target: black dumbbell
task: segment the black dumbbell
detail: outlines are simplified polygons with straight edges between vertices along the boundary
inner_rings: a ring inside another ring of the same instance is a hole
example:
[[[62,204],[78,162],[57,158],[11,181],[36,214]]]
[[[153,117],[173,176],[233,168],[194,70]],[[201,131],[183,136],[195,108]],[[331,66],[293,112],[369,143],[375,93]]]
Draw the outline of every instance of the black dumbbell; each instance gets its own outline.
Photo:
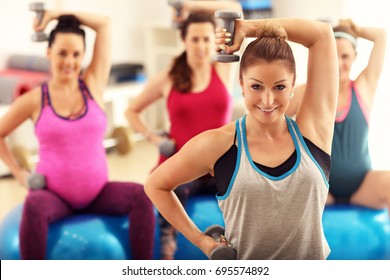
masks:
[[[168,4],[173,7],[176,11],[176,16],[179,17],[181,16],[181,11],[184,1],[185,0],[168,0]],[[174,28],[178,28],[180,27],[180,23],[174,22],[173,21],[173,26]]]
[[[29,4],[29,9],[34,12],[36,13],[36,17],[38,18],[39,24],[42,20],[45,9],[45,3],[41,2],[34,2]],[[41,32],[35,32],[31,37],[32,41],[39,42],[47,41],[47,36],[44,32],[40,31]]]
[[[241,18],[241,14],[240,12],[224,10],[219,10],[215,12],[215,17],[222,23],[217,26],[219,26],[227,30],[227,32],[231,33],[232,34],[231,39],[232,40],[225,45],[231,46],[233,44],[234,30],[234,25],[235,19]],[[240,57],[238,55],[232,54],[227,54],[222,50],[214,56],[214,60],[221,62],[229,63],[230,62],[235,62],[239,61]]]
[[[41,189],[45,188],[46,184],[46,180],[44,176],[42,174],[34,172],[32,172],[29,176],[27,180],[28,185],[30,189],[34,190]]]
[[[210,254],[209,259],[212,260],[236,260],[237,258],[237,254],[236,250],[232,248],[230,244],[226,244],[224,243],[222,244],[217,246],[213,248]],[[224,236],[225,230],[222,226],[218,225],[211,225],[213,226],[208,227],[204,233],[209,236],[213,238],[216,242],[221,242],[221,239],[225,241],[226,241],[225,237]]]
[[[159,146],[159,150],[160,154],[166,157],[170,157],[171,156],[175,153],[176,147],[175,143],[167,137],[165,137],[165,139],[161,142],[160,142]]]

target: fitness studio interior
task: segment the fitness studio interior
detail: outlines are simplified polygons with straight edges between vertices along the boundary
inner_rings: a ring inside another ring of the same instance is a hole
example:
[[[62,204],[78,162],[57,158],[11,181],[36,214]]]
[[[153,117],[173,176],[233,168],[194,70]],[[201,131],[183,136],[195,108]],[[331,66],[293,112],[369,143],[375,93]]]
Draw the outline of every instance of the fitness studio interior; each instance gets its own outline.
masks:
[[[104,144],[108,161],[108,177],[110,181],[128,181],[143,184],[159,159],[159,148],[140,133],[134,131],[125,115],[128,106],[144,89],[149,79],[168,66],[174,58],[184,50],[178,30],[172,22],[174,7],[166,0],[45,0],[45,8],[93,13],[109,16],[112,26],[111,71],[108,84],[104,93],[104,104],[108,121]],[[22,94],[49,79],[51,74],[46,55],[47,42],[32,41],[34,12],[29,7],[31,0],[1,0],[0,5],[0,116],[5,115],[12,103]],[[333,207],[326,207],[323,218],[324,232],[332,251],[328,259],[345,260],[390,259],[390,223],[387,209],[378,210],[347,204]],[[116,219],[96,214],[69,221],[59,221],[49,227],[47,259],[131,259],[128,231],[127,214]],[[358,25],[383,27],[390,33],[390,19],[384,1],[378,0],[367,1],[359,0],[314,0],[238,1],[242,5],[245,18],[268,17],[298,17],[326,21],[335,24],[342,18],[352,18]],[[29,190],[20,185],[4,162],[0,160],[0,259],[20,259],[18,233],[22,207]],[[384,77],[390,77],[389,43],[371,115],[369,142],[373,168],[380,170],[390,170],[390,134],[388,130],[390,119],[388,109],[390,98]],[[33,123],[29,120],[12,132],[6,140],[19,165],[32,171],[39,160],[37,153],[38,146]],[[210,195],[192,196],[185,207],[200,229],[204,230],[214,224],[224,224],[215,196]],[[160,100],[142,112],[142,116],[155,133],[166,131],[170,128],[165,101]],[[208,259],[201,251],[179,234],[177,238],[177,248],[175,259]],[[367,63],[372,45],[367,41],[359,39],[357,49],[358,56],[351,72],[353,80]],[[306,78],[307,50],[291,42],[297,64],[297,85],[304,83]],[[246,114],[245,105],[241,94],[237,73],[234,75],[232,121]],[[86,54],[82,65],[86,67],[93,58],[93,47],[96,34],[86,27]],[[159,228],[156,222],[153,259],[160,259]],[[81,239],[71,241],[65,232],[73,232],[81,238],[88,239],[89,245],[79,251]],[[56,23],[52,20],[45,31],[51,30]],[[75,248],[66,248],[61,246],[74,246]],[[105,231],[99,238],[99,231]]]

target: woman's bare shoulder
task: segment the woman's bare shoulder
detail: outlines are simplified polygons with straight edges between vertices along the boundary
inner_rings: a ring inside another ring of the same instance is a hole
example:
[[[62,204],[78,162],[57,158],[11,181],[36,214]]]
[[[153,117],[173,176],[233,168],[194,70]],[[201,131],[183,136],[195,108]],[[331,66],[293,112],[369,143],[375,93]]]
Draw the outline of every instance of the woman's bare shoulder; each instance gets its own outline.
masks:
[[[215,154],[216,156],[221,155],[231,146],[234,141],[235,133],[235,123],[231,122],[226,125],[219,128],[208,130],[204,132],[193,138],[194,142],[203,150],[211,154]]]

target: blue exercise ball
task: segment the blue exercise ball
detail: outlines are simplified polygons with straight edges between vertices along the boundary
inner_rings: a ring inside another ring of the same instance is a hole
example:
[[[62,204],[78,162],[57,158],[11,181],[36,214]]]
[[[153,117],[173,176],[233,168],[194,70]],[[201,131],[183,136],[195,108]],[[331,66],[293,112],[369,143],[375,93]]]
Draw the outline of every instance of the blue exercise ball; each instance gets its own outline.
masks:
[[[375,260],[390,259],[390,223],[387,209],[379,210],[371,209],[363,207],[348,205],[331,205],[326,207],[323,216],[323,225],[325,235],[330,247],[331,251],[328,259],[333,260]]]
[[[132,259],[131,251],[131,247],[129,243],[129,230],[128,215],[122,215],[118,216],[95,214],[81,214],[68,217],[51,224],[49,228],[46,259],[57,260],[119,260]],[[0,259],[9,260],[16,260],[20,259],[19,246],[19,230],[22,213],[23,203],[15,208],[5,217],[0,226]],[[154,256],[157,256],[158,252],[154,251]],[[154,242],[158,241],[157,234]]]
[[[186,206],[186,210],[189,216],[196,225],[204,232],[208,227],[212,225],[217,224],[224,226],[223,217],[218,204],[216,197],[209,195],[205,195],[203,196],[197,196],[191,197],[188,201]],[[177,241],[177,251],[175,255],[175,259],[180,260],[207,260],[208,258],[201,250],[185,238],[182,234],[178,234]]]
[[[54,223],[49,227],[47,259],[66,260],[72,259],[81,260],[122,260],[131,259],[129,240],[129,235],[128,231],[129,227],[127,216],[113,216],[90,214],[72,216]]]
[[[49,229],[46,259],[59,260],[119,260],[132,259],[131,250],[128,237],[129,231],[128,215],[118,216],[114,216],[95,214],[81,214],[68,217],[51,224]],[[20,260],[19,245],[19,230],[23,207],[23,203],[12,210],[4,219],[0,225],[0,259],[9,260]],[[190,217],[199,228],[203,231],[208,227],[215,224],[224,225],[222,214],[218,206],[217,199],[213,196],[196,196],[190,198],[187,204],[186,209]],[[203,252],[191,243],[182,235],[178,233],[178,248],[175,258],[181,260],[198,260],[207,259]],[[160,229],[156,222],[154,245],[154,250],[153,259],[160,259],[160,243],[159,239]],[[156,219],[159,212],[155,211]]]
[[[0,225],[0,260],[20,260],[19,247],[19,225],[21,220],[22,206],[21,204],[15,208],[11,210],[11,212],[7,214]]]

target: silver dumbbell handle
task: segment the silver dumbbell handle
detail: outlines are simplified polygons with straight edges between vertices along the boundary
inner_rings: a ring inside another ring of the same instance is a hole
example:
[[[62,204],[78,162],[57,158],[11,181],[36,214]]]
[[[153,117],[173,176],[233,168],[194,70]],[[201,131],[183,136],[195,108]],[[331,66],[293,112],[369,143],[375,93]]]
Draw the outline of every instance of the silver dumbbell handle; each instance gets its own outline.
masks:
[[[222,10],[217,10],[214,15],[220,22],[219,26],[227,30],[227,32],[231,33],[232,34],[231,41],[227,43],[225,44],[229,46],[233,45],[233,41],[235,28],[235,20],[239,18],[241,18],[241,13],[236,11]],[[239,61],[239,56],[234,54],[230,54],[224,53],[226,52],[222,50],[217,54],[215,55],[214,59],[219,62],[234,62]]]
[[[174,8],[176,9],[177,16],[179,17],[181,13],[181,10],[184,0],[168,0],[168,4]]]
[[[45,188],[46,184],[46,178],[42,174],[34,172],[32,172],[29,176],[27,180],[27,183],[30,189],[34,190],[38,189],[42,189]]]
[[[176,145],[175,144],[172,140],[167,137],[159,144],[159,150],[160,154],[161,154],[166,157],[170,157],[171,156],[175,153],[176,149]]]
[[[176,11],[176,16],[179,17],[181,16],[181,11],[184,1],[185,0],[168,0],[168,4],[173,7]],[[172,24],[174,28],[179,28],[181,24],[176,22],[173,22]]]
[[[36,17],[38,18],[38,23],[40,24],[43,18],[43,17],[45,10],[45,3],[41,2],[33,2],[29,4],[29,9],[34,12],[36,13]],[[47,37],[45,33],[41,31],[39,32],[35,32],[31,37],[32,40],[38,42],[46,41],[47,39]]]

